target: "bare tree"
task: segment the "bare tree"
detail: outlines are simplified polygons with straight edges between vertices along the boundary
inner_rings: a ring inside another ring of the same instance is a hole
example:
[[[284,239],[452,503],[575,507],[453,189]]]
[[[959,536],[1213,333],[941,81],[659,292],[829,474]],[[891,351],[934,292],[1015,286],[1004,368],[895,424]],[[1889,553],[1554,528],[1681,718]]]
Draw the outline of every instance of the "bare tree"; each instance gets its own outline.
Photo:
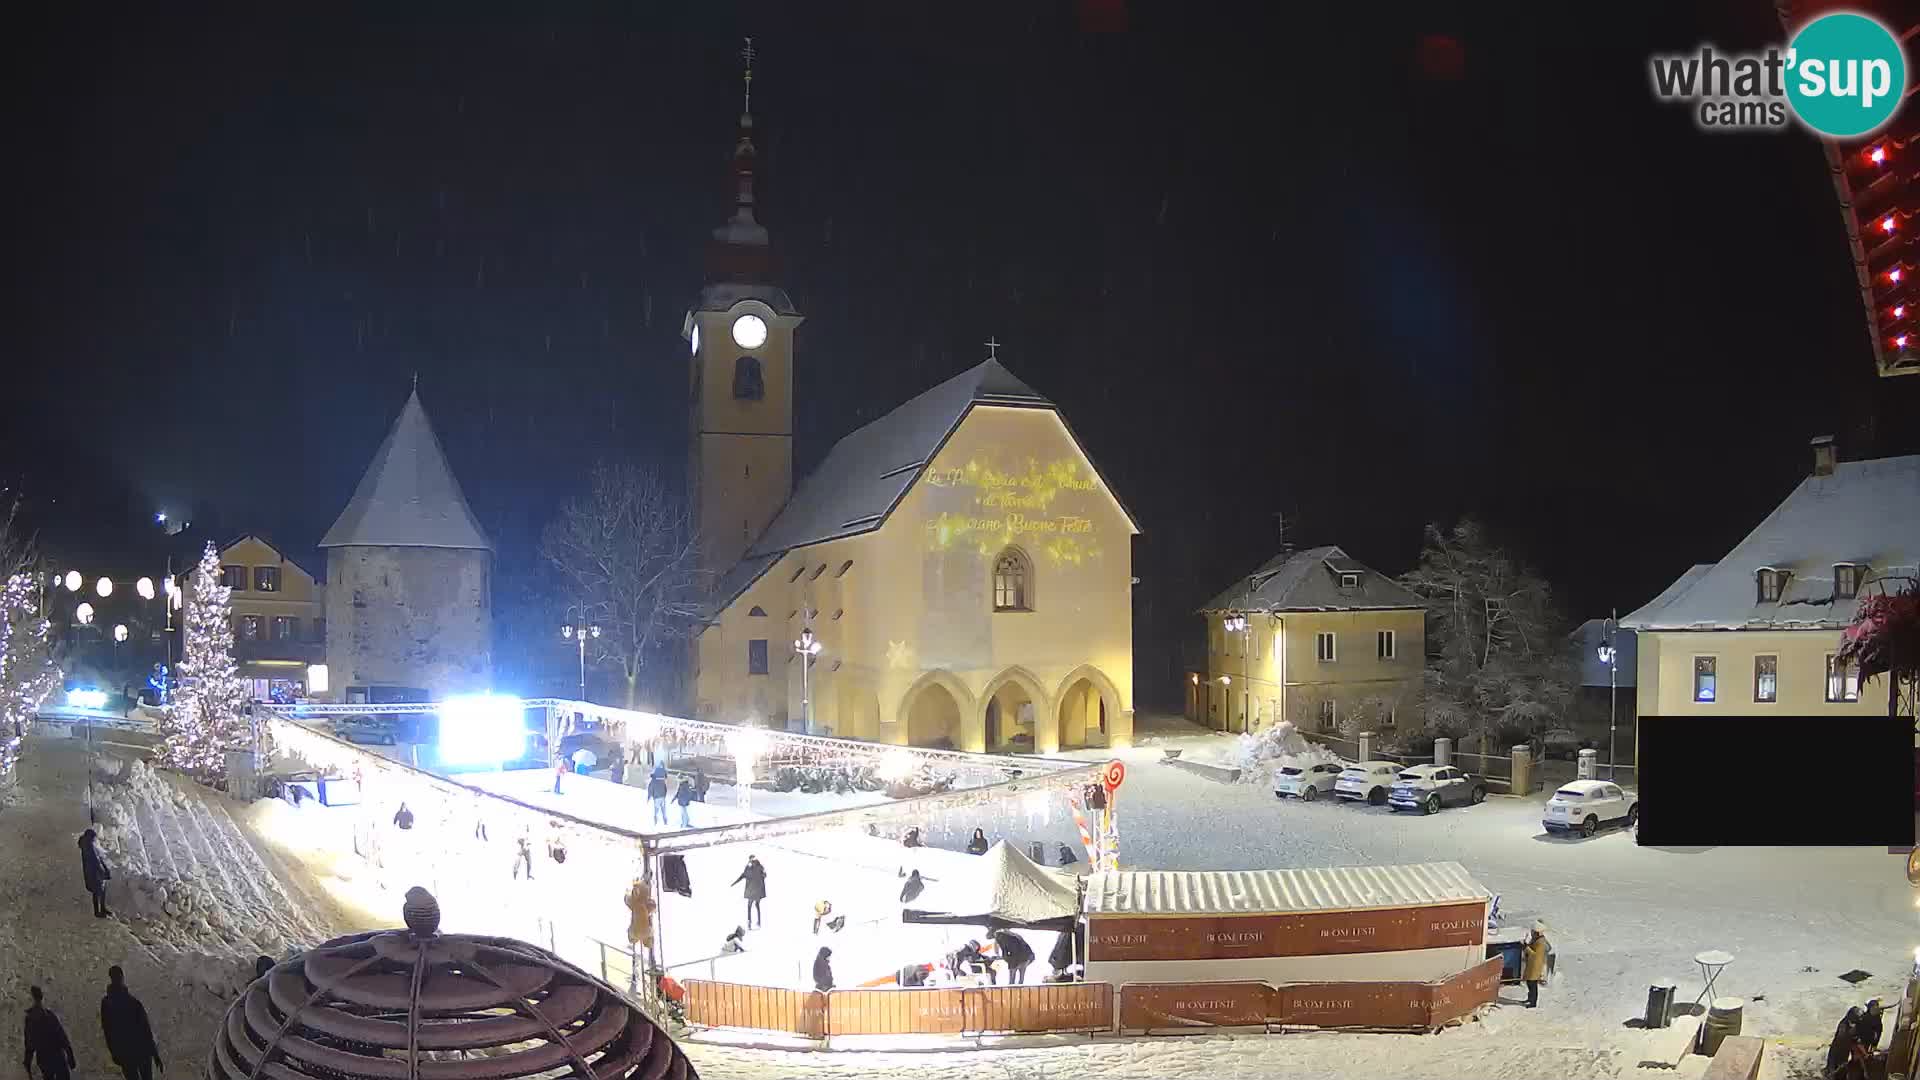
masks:
[[[541,551],[572,592],[568,602],[582,605],[603,634],[592,642],[589,660],[597,665],[617,666],[625,680],[625,706],[635,707],[642,671],[671,647],[689,637],[699,626],[709,578],[700,565],[697,537],[689,506],[655,471],[628,463],[601,463],[594,469],[588,494],[569,500],[543,533]]]

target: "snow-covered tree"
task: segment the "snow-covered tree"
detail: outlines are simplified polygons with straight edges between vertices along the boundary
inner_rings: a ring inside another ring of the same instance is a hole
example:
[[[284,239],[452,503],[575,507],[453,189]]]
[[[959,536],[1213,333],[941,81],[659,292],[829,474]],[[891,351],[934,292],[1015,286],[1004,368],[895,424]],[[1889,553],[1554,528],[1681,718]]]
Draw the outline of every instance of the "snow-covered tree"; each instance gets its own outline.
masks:
[[[4,592],[0,592],[0,747],[9,747],[22,734],[44,699],[60,686],[61,672],[53,657],[49,623],[40,612],[39,591],[32,542],[17,529],[16,508],[10,509],[0,527],[0,574],[5,576]],[[11,763],[0,759],[0,772]],[[0,749],[0,756],[11,753]]]
[[[230,589],[222,585],[218,551],[209,542],[193,575],[184,612],[180,685],[161,723],[160,763],[210,782],[225,778],[226,750],[248,744],[247,692],[232,653],[234,638],[230,614]]]
[[[1419,565],[1400,581],[1425,600],[1428,614],[1426,633],[1428,661],[1422,688],[1421,712],[1429,734],[1472,737],[1535,730],[1563,716],[1572,698],[1576,668],[1546,582],[1490,541],[1479,524],[1468,519],[1447,532],[1429,524]]]

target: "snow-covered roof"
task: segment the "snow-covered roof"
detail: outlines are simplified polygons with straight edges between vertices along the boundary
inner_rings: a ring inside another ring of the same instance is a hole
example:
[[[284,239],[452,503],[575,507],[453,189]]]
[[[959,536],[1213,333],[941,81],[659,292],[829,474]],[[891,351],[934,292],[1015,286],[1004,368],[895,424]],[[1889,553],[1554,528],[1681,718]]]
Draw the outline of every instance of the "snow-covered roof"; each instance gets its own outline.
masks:
[[[1277,555],[1253,573],[1241,579],[1209,601],[1201,612],[1238,611],[1315,611],[1374,610],[1425,608],[1422,599],[1390,578],[1362,565],[1337,546],[1321,546]],[[1350,588],[1341,585],[1341,574],[1356,574],[1359,582]]]
[[[1421,906],[1489,900],[1491,894],[1456,861],[1415,865],[1202,872],[1140,871],[1097,872],[1089,877],[1084,903],[1088,915],[1235,914],[1304,911],[1334,911]]]
[[[1636,630],[1752,629],[1840,629],[1852,621],[1859,598],[1882,592],[1881,578],[1910,576],[1920,570],[1920,455],[1838,463],[1831,475],[1810,475],[1730,553],[1716,563],[1692,568],[1656,599],[1623,619],[1622,626]],[[1849,563],[1865,567],[1856,598],[1834,597],[1834,566]],[[1756,575],[1762,569],[1788,570],[1790,577],[1779,601],[1760,601]]]
[[[1078,884],[1073,874],[1039,866],[1002,839],[972,861],[975,865],[962,877],[932,882],[921,896],[910,904],[912,913],[939,918],[991,918],[1009,923],[1027,925],[1076,916],[1079,911]]]
[[[1611,674],[1597,652],[1607,641],[1604,618],[1586,620],[1569,635],[1577,651],[1583,686],[1632,688],[1636,685],[1637,661],[1637,638],[1634,632],[1622,626],[1613,634],[1613,645],[1617,653],[1617,670]],[[1610,682],[1610,677],[1617,678],[1617,682]]]
[[[341,515],[320,542],[321,549],[350,546],[421,547],[492,550],[447,463],[416,392],[411,394]]]
[[[976,404],[1054,409],[1053,405],[995,360],[987,360],[928,390],[839,440],[740,560],[716,585],[714,611],[725,608],[786,553],[802,547],[878,530]],[[1133,516],[1121,505],[1131,525]]]
[[[798,311],[785,290],[775,286],[748,282],[715,282],[705,286],[697,297],[695,311],[726,311],[742,300],[756,300],[765,304],[779,315],[797,315]]]

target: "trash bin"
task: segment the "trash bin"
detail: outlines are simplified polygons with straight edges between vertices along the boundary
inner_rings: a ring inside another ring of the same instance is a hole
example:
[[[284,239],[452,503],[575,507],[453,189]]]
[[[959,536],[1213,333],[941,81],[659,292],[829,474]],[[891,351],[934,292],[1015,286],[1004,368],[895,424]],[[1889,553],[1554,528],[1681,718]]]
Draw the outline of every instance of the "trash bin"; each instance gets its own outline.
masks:
[[[1655,983],[1650,986],[1645,1016],[1646,1026],[1650,1029],[1662,1029],[1670,1027],[1678,985],[1675,981],[1669,980]]]

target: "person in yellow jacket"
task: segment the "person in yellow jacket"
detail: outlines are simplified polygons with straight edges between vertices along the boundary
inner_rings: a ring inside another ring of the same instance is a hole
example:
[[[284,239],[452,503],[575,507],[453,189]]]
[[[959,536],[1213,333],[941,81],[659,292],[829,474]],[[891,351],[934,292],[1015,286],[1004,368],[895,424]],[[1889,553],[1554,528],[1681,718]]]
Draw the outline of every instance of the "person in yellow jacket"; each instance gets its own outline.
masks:
[[[625,901],[631,912],[628,936],[630,945],[637,946],[650,943],[652,920],[656,905],[648,881],[642,879],[634,881]]]
[[[1540,983],[1546,978],[1548,964],[1549,946],[1544,923],[1536,922],[1524,950],[1522,964],[1522,976],[1528,991],[1526,1008],[1536,1008]]]

